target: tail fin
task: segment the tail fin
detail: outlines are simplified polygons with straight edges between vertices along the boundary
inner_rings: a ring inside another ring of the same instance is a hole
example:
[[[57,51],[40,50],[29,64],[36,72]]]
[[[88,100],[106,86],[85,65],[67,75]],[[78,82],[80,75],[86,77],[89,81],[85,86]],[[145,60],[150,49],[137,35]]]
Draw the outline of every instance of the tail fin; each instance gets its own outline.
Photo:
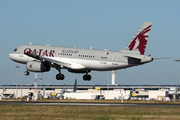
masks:
[[[77,86],[77,78],[75,81],[73,92],[76,92]]]
[[[133,38],[132,38],[130,42],[127,46],[128,47],[126,47],[121,51],[126,52],[130,52],[138,54],[144,55],[145,49],[146,49],[146,45],[148,40],[149,35],[152,24],[152,22],[144,22],[140,28],[136,33]]]

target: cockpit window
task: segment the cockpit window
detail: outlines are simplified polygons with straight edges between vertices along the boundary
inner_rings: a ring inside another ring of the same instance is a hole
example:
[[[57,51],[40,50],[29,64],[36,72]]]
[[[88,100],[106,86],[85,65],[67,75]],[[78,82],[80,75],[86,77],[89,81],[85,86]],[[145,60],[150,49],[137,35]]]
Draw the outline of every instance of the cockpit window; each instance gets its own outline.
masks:
[[[17,48],[15,48],[14,51],[15,53],[17,50]]]

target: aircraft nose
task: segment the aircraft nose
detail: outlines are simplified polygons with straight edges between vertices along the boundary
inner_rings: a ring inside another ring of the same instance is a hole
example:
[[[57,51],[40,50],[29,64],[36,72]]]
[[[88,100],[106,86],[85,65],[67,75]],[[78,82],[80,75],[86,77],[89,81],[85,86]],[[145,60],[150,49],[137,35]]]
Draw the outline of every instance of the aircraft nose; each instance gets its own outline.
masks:
[[[14,54],[15,53],[11,53],[10,52],[9,57],[11,60],[15,60],[16,58]]]
[[[11,59],[12,61],[12,56],[13,56],[11,52],[9,55],[10,60]]]

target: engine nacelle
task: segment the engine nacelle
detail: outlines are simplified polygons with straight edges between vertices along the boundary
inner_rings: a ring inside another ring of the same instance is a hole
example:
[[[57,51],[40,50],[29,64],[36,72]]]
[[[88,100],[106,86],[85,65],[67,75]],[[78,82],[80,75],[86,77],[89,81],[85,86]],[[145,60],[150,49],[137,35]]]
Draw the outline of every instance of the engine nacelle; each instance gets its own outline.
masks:
[[[45,72],[50,71],[50,66],[46,63],[34,61],[30,61],[32,62],[28,62],[26,65],[26,67],[28,71],[37,72]]]
[[[82,69],[84,70],[71,69],[68,69],[69,72],[76,73],[86,73],[86,70]],[[90,70],[88,70],[88,73],[92,71]]]

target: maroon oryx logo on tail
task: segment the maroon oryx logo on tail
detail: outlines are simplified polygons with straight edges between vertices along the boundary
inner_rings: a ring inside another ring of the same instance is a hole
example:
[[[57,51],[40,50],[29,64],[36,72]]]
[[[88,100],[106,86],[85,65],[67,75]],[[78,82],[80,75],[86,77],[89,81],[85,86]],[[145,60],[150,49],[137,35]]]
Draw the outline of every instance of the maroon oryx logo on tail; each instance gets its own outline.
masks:
[[[151,25],[149,26],[139,33],[133,40],[128,47],[131,52],[133,49],[138,49],[140,53],[140,54],[144,55],[145,50],[147,42],[148,35],[145,35],[146,33],[150,31]]]

